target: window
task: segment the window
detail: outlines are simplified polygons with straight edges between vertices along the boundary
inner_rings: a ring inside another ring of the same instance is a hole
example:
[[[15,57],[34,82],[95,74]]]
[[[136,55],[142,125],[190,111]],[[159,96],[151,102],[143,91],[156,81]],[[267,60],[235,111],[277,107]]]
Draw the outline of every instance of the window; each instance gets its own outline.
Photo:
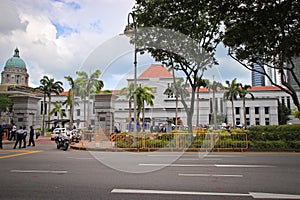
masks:
[[[285,105],[285,99],[286,98],[282,97],[281,96],[282,104]]]
[[[221,111],[219,112],[223,113],[223,100],[224,99],[220,98],[220,109]]]
[[[175,96],[173,92],[171,92],[173,87],[173,84],[172,83],[168,83],[168,88],[166,89],[170,89],[169,93],[167,95],[168,98],[174,98]],[[153,90],[152,92],[154,93]],[[155,92],[156,94],[156,91]]]
[[[210,98],[210,113],[213,113],[213,109],[212,98]]]
[[[259,114],[259,107],[255,107],[255,114]]]
[[[95,120],[93,119],[91,119],[90,122],[91,125],[95,125]]]
[[[265,123],[266,125],[270,125],[270,121],[269,118],[265,118]]]
[[[236,118],[236,123],[237,125],[240,124],[240,118]]]
[[[157,93],[157,87],[152,87],[152,92],[153,94]]]
[[[250,110],[250,108],[248,107],[246,107],[246,114],[249,114]]]
[[[77,109],[76,112],[77,112],[77,116],[80,116],[80,109]]]
[[[260,125],[260,119],[259,118],[255,118],[255,125]]]
[[[287,106],[290,110],[291,109],[291,105],[290,98],[288,95],[287,100]]]
[[[246,118],[246,123],[248,127],[250,124],[250,118]]]
[[[235,109],[236,114],[240,114],[240,109],[241,108],[237,107]]]
[[[265,107],[265,114],[269,114],[269,107]]]

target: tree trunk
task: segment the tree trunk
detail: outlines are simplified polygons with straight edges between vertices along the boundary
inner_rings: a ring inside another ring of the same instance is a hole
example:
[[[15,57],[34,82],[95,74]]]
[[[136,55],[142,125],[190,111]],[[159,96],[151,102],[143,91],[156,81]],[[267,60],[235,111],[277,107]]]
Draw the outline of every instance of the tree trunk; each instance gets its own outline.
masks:
[[[244,121],[244,126],[245,130],[247,126],[246,117],[246,109],[245,102],[245,98],[243,98],[243,107]]]
[[[232,116],[233,128],[235,128],[235,121],[234,108],[234,104],[233,100],[231,101],[232,107]]]
[[[51,107],[51,93],[48,98],[49,98],[48,101],[48,105],[49,103],[48,108],[48,114],[47,112],[48,116],[48,129],[50,129],[50,119],[51,115],[50,117]]]
[[[199,92],[198,90],[197,92],[197,113],[196,126],[199,127]],[[199,90],[199,88],[197,89]]]
[[[213,109],[214,123],[214,130],[218,129],[217,128],[217,120],[216,105],[215,90],[213,90],[213,101],[212,99],[213,103],[212,106],[213,104]]]

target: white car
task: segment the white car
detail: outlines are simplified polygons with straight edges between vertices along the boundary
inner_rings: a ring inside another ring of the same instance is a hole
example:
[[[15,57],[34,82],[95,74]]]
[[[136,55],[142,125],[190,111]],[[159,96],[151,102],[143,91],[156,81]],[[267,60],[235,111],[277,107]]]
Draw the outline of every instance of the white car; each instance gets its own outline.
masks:
[[[51,134],[51,139],[52,141],[55,140],[56,137],[61,133],[67,133],[67,132],[66,128],[55,128]]]

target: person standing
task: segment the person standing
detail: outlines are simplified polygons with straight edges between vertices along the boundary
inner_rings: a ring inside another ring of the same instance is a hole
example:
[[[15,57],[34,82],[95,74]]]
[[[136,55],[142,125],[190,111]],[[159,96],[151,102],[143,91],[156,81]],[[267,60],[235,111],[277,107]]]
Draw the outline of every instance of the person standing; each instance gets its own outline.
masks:
[[[33,147],[35,146],[34,137],[34,131],[33,126],[30,126],[29,141],[28,147],[29,146],[31,146],[31,142]]]
[[[11,140],[15,141],[16,139],[16,131],[17,129],[15,124],[13,124],[11,132],[11,135],[10,140]]]
[[[3,133],[3,129],[1,124],[0,129],[0,149],[3,149],[2,143]]]
[[[17,137],[14,147],[15,150],[18,143],[19,143],[19,148],[21,148],[21,144],[23,139],[23,132],[24,134],[22,127],[21,125],[20,127],[16,132]]]
[[[23,128],[23,147],[21,148],[26,148],[26,141],[27,131],[25,125]]]

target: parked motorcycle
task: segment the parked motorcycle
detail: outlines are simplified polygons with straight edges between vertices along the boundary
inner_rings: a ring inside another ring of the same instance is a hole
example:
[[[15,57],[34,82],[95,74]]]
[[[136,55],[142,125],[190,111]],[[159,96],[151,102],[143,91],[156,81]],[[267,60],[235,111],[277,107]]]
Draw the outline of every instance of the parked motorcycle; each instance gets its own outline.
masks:
[[[55,138],[55,141],[57,145],[57,149],[58,149],[62,148],[65,152],[68,148],[69,146],[69,139],[70,141],[69,137],[61,135],[59,135],[59,136]]]

